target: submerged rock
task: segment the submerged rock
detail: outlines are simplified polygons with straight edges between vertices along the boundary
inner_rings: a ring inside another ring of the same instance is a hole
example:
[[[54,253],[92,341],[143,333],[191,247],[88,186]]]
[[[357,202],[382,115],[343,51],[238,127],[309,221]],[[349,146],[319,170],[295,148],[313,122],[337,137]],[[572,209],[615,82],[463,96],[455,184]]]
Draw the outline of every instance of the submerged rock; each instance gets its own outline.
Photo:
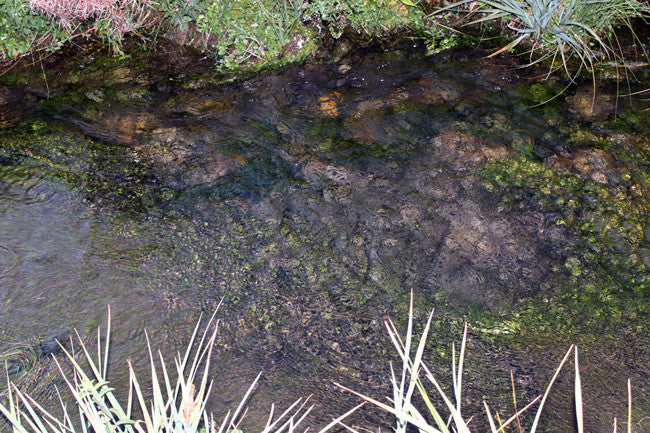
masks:
[[[611,153],[603,149],[594,148],[590,149],[579,149],[573,152],[561,155],[553,155],[545,160],[545,164],[553,168],[566,172],[572,173],[584,179],[588,179],[603,184],[617,184],[621,182],[621,177],[627,175],[627,170],[622,164],[615,160]]]
[[[13,127],[23,122],[25,117],[34,107],[39,98],[36,94],[22,90],[15,89],[0,84],[0,129]]]
[[[596,120],[601,121],[614,114],[616,107],[616,96],[602,91],[591,86],[584,86],[578,88],[574,94],[566,97],[569,109],[572,112],[581,119],[585,121],[592,121]]]

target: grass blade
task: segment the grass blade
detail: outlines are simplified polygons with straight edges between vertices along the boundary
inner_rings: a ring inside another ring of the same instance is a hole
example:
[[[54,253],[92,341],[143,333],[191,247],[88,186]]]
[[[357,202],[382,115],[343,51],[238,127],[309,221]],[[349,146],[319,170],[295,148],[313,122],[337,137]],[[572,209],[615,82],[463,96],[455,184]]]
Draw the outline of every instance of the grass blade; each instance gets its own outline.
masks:
[[[629,378],[627,383],[628,397],[628,407],[627,416],[628,420],[627,425],[627,429],[628,433],[632,433],[632,401],[631,382]]]
[[[554,374],[544,394],[534,420],[533,425],[531,428],[530,433],[535,433],[545,402],[556,379],[560,371],[567,360],[571,352],[575,346],[571,345]]]
[[[582,392],[581,385],[581,381],[579,369],[578,353],[578,349],[579,348],[575,347],[575,395],[576,417],[577,427],[578,433],[584,433],[583,412]]]

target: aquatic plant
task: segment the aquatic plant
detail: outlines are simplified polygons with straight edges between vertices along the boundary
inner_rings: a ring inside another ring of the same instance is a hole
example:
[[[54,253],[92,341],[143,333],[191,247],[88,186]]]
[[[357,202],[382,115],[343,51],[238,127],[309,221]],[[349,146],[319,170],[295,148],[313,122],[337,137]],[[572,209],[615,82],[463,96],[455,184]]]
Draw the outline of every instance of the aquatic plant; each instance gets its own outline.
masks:
[[[451,399],[423,360],[424,352],[433,316],[433,310],[430,314],[413,355],[412,353],[413,337],[413,297],[411,296],[409,315],[405,338],[403,340],[393,322],[388,319],[386,326],[392,343],[397,351],[402,362],[401,374],[397,375],[391,363],[390,381],[393,389],[393,398],[389,403],[385,403],[341,385],[336,384],[341,388],[358,396],[370,403],[393,415],[396,423],[395,433],[406,433],[409,424],[418,429],[420,433],[470,433],[470,419],[462,415],[463,366],[467,342],[467,322],[465,326],[457,362],[456,344],[452,344],[452,383],[453,395]],[[543,395],[537,397],[505,421],[496,414],[496,419],[486,402],[483,403],[490,433],[503,433],[507,427],[516,422],[516,431],[523,432],[520,415],[540,402],[529,433],[537,431],[545,403],[562,368],[573,353],[575,370],[574,389],[576,428],[578,433],[584,433],[582,393],[578,354],[578,348],[572,345],[565,354],[554,374]],[[628,379],[627,431],[631,433],[632,419],[631,384]],[[414,399],[417,394],[420,398],[428,411],[428,416],[415,406]],[[437,407],[433,402],[435,396],[444,401],[444,407]],[[428,391],[427,386],[435,387],[435,394]],[[355,429],[346,426],[353,433],[358,433]],[[618,421],[614,419],[614,433]]]
[[[67,360],[73,365],[72,377],[66,377],[61,361],[54,359],[73,397],[79,413],[79,422],[75,423],[73,414],[68,409],[59,393],[63,418],[57,418],[31,397],[10,383],[8,391],[8,407],[0,403],[0,411],[12,425],[14,433],[34,432],[38,433],[111,432],[136,433],[216,433],[239,432],[239,425],[246,412],[246,402],[262,374],[257,376],[234,411],[229,411],[221,421],[217,422],[206,410],[206,405],[213,383],[209,378],[210,358],[217,334],[218,324],[213,315],[207,325],[206,330],[199,339],[199,323],[195,328],[183,358],[179,353],[174,362],[175,373],[178,377],[174,384],[161,352],[154,354],[147,336],[151,372],[152,398],[148,401],[129,361],[130,388],[126,405],[119,402],[107,379],[107,374],[110,344],[110,310],[106,340],[103,349],[101,335],[98,329],[97,344],[98,359],[94,360],[85,344],[77,334],[83,356],[80,361],[75,354],[61,346]],[[272,406],[267,423],[260,433],[290,433],[296,431],[314,406],[308,406],[308,399],[299,398],[277,417]],[[331,422],[319,432],[324,433],[360,407],[359,405]],[[82,361],[89,365],[89,373],[81,365]],[[133,400],[137,400],[137,409],[133,410]],[[138,410],[142,418],[133,416]],[[196,388],[195,380],[201,380]]]

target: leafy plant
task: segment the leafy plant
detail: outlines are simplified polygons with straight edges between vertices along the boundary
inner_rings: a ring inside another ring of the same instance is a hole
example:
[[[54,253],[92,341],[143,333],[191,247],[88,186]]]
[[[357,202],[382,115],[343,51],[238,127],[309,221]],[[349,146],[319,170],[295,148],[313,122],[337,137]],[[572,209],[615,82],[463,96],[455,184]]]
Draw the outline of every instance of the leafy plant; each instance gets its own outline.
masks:
[[[196,22],[199,18],[212,3],[208,0],[193,0],[182,2],[174,0],[158,0],[157,9],[164,13],[166,19],[170,21],[170,24],[178,28],[182,31],[187,31],[191,22]]]
[[[284,45],[288,43],[291,35],[296,25],[302,17],[303,12],[306,8],[304,0],[280,0],[275,3],[273,8],[269,10],[264,4],[263,0],[255,0],[259,6],[260,10],[264,16],[266,22],[270,23],[274,33],[280,45]]]
[[[55,22],[45,17],[32,13],[27,4],[19,0],[0,0],[0,59],[9,59],[19,57],[46,43],[52,49],[58,48],[67,38],[66,32]]]
[[[339,38],[348,26],[358,32],[374,36],[384,35],[392,31],[408,26],[419,27],[419,22],[424,16],[417,4],[409,0],[313,0],[309,6],[310,14],[321,20],[328,28],[331,35],[335,38]]]
[[[221,64],[226,68],[235,68],[246,62],[254,63],[263,60],[278,59],[282,57],[285,49],[300,22],[305,7],[304,0],[244,0],[240,1],[228,0],[214,0],[197,19],[199,31],[215,36],[217,40],[215,50]]]

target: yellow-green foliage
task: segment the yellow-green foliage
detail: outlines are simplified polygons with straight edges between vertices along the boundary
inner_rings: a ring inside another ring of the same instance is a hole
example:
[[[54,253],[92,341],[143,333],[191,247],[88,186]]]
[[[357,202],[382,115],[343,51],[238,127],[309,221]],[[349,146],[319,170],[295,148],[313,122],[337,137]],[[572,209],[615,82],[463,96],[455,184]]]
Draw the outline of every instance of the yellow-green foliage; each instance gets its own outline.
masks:
[[[215,37],[217,41],[210,47],[220,59],[223,65],[228,68],[235,67],[247,61],[256,62],[281,58],[294,37],[300,37],[295,30],[301,27],[300,20],[306,5],[300,0],[282,0],[278,1],[262,0],[217,0],[211,2],[202,14],[197,17],[198,29],[207,35],[206,40]]]
[[[414,3],[408,0],[314,0],[309,7],[311,12],[316,16],[320,17],[328,27],[331,35],[338,38],[348,26],[357,31],[372,35],[382,35],[405,26],[419,27],[424,16],[420,8]]]
[[[66,38],[66,35],[55,22],[44,17],[32,13],[26,3],[20,0],[0,0],[0,60],[18,57],[39,46],[39,42],[44,39],[48,39],[48,46],[52,49],[58,48]]]

